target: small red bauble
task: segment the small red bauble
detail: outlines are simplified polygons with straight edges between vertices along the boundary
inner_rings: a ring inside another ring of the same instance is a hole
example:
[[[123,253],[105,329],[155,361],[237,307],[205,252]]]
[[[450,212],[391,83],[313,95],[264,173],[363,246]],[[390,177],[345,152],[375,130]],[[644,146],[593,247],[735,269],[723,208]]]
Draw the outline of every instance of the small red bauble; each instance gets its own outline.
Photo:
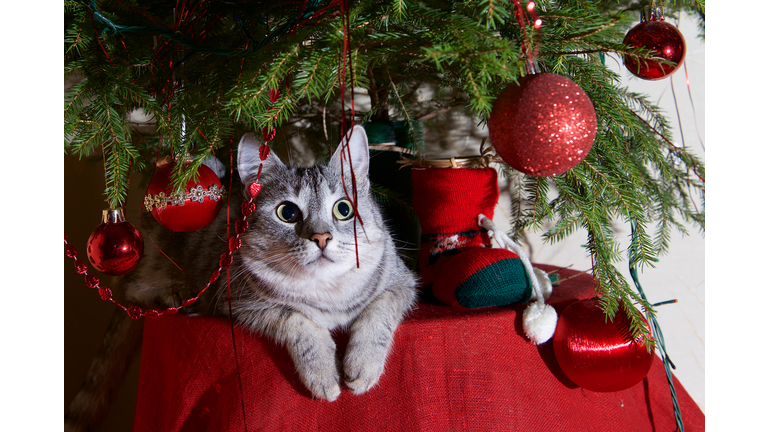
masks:
[[[675,64],[665,64],[661,62],[641,59],[633,56],[624,55],[624,65],[633,75],[646,80],[657,80],[665,78],[675,72],[682,64],[686,54],[686,44],[682,33],[673,25],[665,21],[662,15],[654,13],[649,20],[642,18],[641,22],[629,30],[623,41],[624,44],[638,48],[644,48],[655,51],[657,56],[674,63]]]
[[[102,222],[93,232],[90,236],[87,243],[87,255],[92,265],[101,272],[111,275],[120,275],[128,273],[138,265],[143,255],[144,247],[143,239],[138,229],[131,224],[126,222],[121,208],[104,210]]]
[[[552,338],[555,355],[558,363],[567,377],[582,388],[597,392],[611,392],[625,390],[639,383],[647,374],[651,366],[654,354],[646,349],[645,344],[632,338],[630,331],[630,319],[621,307],[611,322],[599,306],[599,299],[593,298],[576,302],[567,307],[560,315],[555,333]]]
[[[181,192],[175,193],[172,188],[171,181],[171,174],[176,164],[171,163],[156,168],[144,199],[144,203],[146,210],[151,212],[155,219],[164,227],[176,232],[186,232],[198,230],[210,224],[217,216],[223,205],[225,192],[218,177],[213,170],[204,165],[200,165],[197,174],[197,180],[189,180]]]
[[[549,73],[529,74],[518,80],[519,84],[511,83],[499,95],[494,104],[489,123],[490,139],[498,155],[514,169],[533,176],[551,176],[561,174],[573,168],[587,156],[594,142],[597,124],[595,111],[591,100],[577,84],[565,77]]]

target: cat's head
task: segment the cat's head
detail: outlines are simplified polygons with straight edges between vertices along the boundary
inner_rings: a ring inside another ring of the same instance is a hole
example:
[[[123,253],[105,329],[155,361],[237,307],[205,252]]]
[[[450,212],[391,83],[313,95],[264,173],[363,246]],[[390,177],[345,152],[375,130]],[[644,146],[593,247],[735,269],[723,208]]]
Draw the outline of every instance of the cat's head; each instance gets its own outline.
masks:
[[[343,276],[357,266],[358,261],[378,260],[384,235],[381,218],[375,203],[370,195],[370,185],[368,177],[369,153],[366,133],[362,127],[357,126],[348,132],[328,163],[307,167],[286,166],[273,152],[262,162],[261,191],[255,200],[256,210],[249,220],[252,226],[243,236],[243,261],[254,271],[265,277],[269,274],[289,280],[305,278],[330,278]],[[243,192],[247,197],[248,185],[256,180],[259,168],[259,142],[251,133],[242,138],[238,151],[238,170],[244,186]]]

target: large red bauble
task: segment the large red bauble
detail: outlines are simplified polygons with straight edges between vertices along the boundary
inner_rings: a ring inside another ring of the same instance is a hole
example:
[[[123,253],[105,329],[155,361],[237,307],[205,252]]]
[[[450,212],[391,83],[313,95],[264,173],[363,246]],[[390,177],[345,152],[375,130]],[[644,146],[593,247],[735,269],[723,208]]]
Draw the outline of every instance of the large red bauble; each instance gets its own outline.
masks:
[[[595,139],[597,122],[593,103],[581,87],[566,77],[549,73],[529,74],[518,80],[519,84],[511,83],[499,95],[494,104],[489,123],[489,135],[494,148],[499,156],[514,169],[533,176],[551,176],[561,174],[573,168],[587,156]]]
[[[171,163],[166,165],[157,167],[147,190],[144,201],[145,207],[163,227],[176,232],[186,232],[198,230],[210,224],[217,216],[223,205],[224,190],[218,177],[213,170],[204,165],[200,165],[197,175],[197,180],[189,180],[181,192],[174,193],[171,184],[171,175],[176,163]]]
[[[651,366],[654,354],[646,349],[645,344],[632,338],[630,331],[630,319],[621,307],[611,322],[601,309],[597,297],[576,302],[567,307],[560,315],[555,333],[552,338],[555,355],[558,363],[568,378],[581,387],[595,392],[611,392],[627,389],[639,383],[647,374]]]
[[[639,48],[644,48],[655,51],[657,56],[674,63],[675,64],[665,64],[661,62],[641,59],[633,56],[624,55],[624,65],[633,75],[646,80],[657,80],[665,78],[675,72],[682,64],[686,54],[686,44],[682,33],[673,25],[660,18],[651,17],[650,21],[642,21],[631,29],[624,38],[623,44]]]
[[[87,255],[92,265],[99,271],[109,275],[123,275],[133,270],[139,263],[143,255],[144,247],[143,239],[138,229],[124,219],[122,209],[118,208],[103,211],[102,223],[91,233],[87,243]]]

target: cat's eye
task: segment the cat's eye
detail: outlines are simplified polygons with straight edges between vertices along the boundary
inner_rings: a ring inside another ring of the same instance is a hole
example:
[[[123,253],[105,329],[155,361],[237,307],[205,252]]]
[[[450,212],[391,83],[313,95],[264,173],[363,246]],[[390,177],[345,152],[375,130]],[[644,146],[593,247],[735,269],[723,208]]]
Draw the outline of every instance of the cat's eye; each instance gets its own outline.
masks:
[[[345,199],[341,199],[334,204],[333,211],[334,217],[341,221],[349,220],[354,214],[351,202]]]
[[[290,223],[294,223],[298,221],[299,216],[300,212],[296,205],[288,202],[284,202],[279,205],[276,210],[277,215],[279,219],[285,222]]]

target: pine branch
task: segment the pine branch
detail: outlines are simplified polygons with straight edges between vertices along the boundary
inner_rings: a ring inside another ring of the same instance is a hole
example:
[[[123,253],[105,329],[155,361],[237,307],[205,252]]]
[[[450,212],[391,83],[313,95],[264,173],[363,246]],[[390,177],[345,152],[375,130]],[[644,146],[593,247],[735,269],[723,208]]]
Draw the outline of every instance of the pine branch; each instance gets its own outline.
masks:
[[[674,144],[667,116],[647,97],[622,86],[620,76],[603,65],[601,56],[614,54],[654,60],[653,52],[621,44],[627,30],[638,21],[641,3],[616,0],[535,2],[544,25],[537,31],[518,27],[510,0],[361,0],[351,3],[347,54],[339,9],[328,2],[313,2],[308,15],[302,2],[245,2],[234,8],[229,2],[189,2],[179,5],[174,21],[173,5],[144,1],[65,1],[65,78],[81,74],[85,79],[66,91],[64,104],[65,152],[83,157],[101,151],[105,167],[105,195],[112,206],[125,200],[128,174],[150,164],[157,153],[192,156],[191,164],[179,164],[172,178],[177,188],[193,178],[202,160],[232,140],[236,133],[290,125],[327,137],[336,133],[343,115],[339,101],[342,88],[364,89],[375,100],[369,112],[356,111],[357,119],[433,120],[446,113],[467,115],[476,124],[485,125],[499,91],[525,74],[523,51],[538,48],[538,62],[542,70],[571,78],[590,95],[598,120],[595,142],[585,161],[565,174],[548,178],[529,177],[502,167],[511,180],[513,237],[524,238],[527,230],[545,230],[544,239],[553,244],[582,229],[587,231],[586,251],[593,259],[592,271],[607,312],[612,315],[622,303],[632,318],[633,329],[644,335],[634,305],[654,311],[634,293],[615,266],[622,256],[611,225],[617,220],[636,222],[636,234],[631,242],[632,258],[638,265],[652,265],[669,250],[672,231],[687,232],[687,223],[704,230],[704,162],[687,150]],[[689,11],[704,19],[704,0],[671,0],[665,3],[666,15]],[[132,131],[129,116],[137,108],[152,116],[156,131],[145,136]],[[432,100],[421,100],[419,90],[435,91]],[[341,80],[342,59],[347,62],[346,81]],[[273,89],[281,92],[274,104],[269,96]],[[248,53],[233,57],[232,52]]]

